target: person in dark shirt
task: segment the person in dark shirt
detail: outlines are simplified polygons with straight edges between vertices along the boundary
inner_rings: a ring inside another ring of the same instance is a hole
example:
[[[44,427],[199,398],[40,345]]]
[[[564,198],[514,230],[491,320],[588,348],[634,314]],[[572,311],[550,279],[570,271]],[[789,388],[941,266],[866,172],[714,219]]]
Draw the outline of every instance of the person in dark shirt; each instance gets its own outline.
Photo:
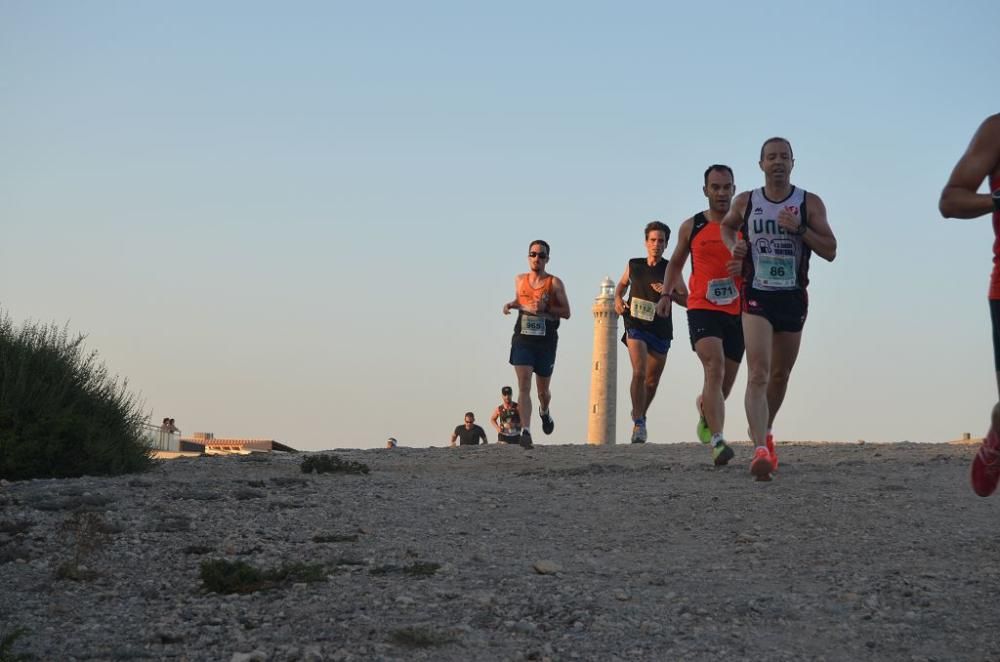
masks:
[[[485,444],[488,442],[484,429],[475,423],[475,418],[473,412],[465,412],[465,423],[456,427],[451,437],[450,443],[451,447],[456,445],[456,440],[459,440],[460,445],[477,445],[481,442]]]
[[[625,332],[622,339],[628,350],[633,372],[630,388],[632,407],[631,415],[634,425],[630,443],[645,443],[647,439],[646,414],[657,390],[673,335],[669,306],[664,317],[656,313],[659,299],[673,300],[685,306],[687,292],[682,282],[678,284],[676,291],[664,292],[661,284],[669,262],[662,257],[670,235],[670,228],[662,222],[652,220],[644,229],[647,256],[630,259],[615,291],[615,311],[623,317]],[[626,290],[629,297],[625,301]]]

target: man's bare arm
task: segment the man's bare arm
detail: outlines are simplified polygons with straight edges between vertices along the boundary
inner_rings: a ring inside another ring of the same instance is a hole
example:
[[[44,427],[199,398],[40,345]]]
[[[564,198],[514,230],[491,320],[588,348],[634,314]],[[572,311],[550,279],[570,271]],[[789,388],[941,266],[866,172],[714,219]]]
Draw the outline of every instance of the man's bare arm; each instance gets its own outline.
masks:
[[[667,318],[671,313],[671,301],[676,301],[686,307],[686,289],[684,299],[672,296],[677,289],[674,283],[680,283],[683,288],[682,269],[690,253],[690,239],[693,226],[693,218],[688,218],[680,226],[674,251],[668,263],[663,279],[660,298],[656,305],[656,315]]]
[[[668,263],[663,282],[663,292],[671,292],[673,289],[672,285],[674,280],[681,280],[682,276],[682,269],[686,262],[690,253],[690,240],[693,227],[693,218],[688,218],[681,225],[678,232],[677,242],[673,253]]]
[[[737,195],[728,211],[721,222],[720,231],[720,235],[723,242],[727,249],[732,253],[738,242],[738,232],[742,224],[746,209],[750,199],[750,192],[744,192]]]
[[[832,262],[836,258],[837,241],[828,222],[826,208],[819,196],[807,192],[809,202],[807,206],[808,212],[805,231],[802,235],[803,242],[814,252],[825,260]]]
[[[981,194],[977,192],[984,179],[1000,167],[1000,113],[985,119],[973,137],[967,149],[954,168],[949,179],[940,196],[939,209],[943,217],[968,219],[979,217],[994,211],[994,203],[990,194]]]
[[[630,266],[627,262],[624,273],[615,287],[614,296],[614,304],[617,315],[622,315],[625,308],[624,303],[625,294],[629,287],[630,283]]]
[[[563,282],[558,278],[553,276],[554,281],[552,289],[553,293],[552,301],[545,312],[554,317],[566,319],[570,319],[570,306]]]
[[[506,302],[503,307],[503,315],[509,315],[511,310],[520,310],[520,306],[518,302],[518,297],[517,293],[520,279],[523,275],[519,275],[515,277],[515,293],[514,298],[511,302]]]

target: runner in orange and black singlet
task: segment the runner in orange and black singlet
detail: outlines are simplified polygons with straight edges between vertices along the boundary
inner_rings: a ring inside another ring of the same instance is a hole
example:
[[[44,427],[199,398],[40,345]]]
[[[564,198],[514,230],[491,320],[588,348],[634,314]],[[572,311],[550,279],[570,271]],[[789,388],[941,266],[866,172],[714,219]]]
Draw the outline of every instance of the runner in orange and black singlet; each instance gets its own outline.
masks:
[[[696,402],[699,418],[696,430],[700,442],[711,445],[714,464],[723,466],[733,457],[733,450],[726,443],[723,435],[725,403],[737,375],[744,351],[739,295],[742,282],[741,277],[729,275],[728,267],[732,257],[720,238],[720,222],[729,208],[734,193],[733,172],[727,165],[714,164],[705,171],[703,191],[709,203],[709,209],[694,215],[681,224],[675,249],[664,279],[664,287],[668,288],[681,279],[681,270],[690,253],[692,264],[688,285],[687,310],[688,326],[691,344],[703,366],[704,374],[703,386]]]
[[[533,446],[530,428],[532,410],[531,391],[531,378],[534,373],[539,401],[539,412],[544,434],[551,434],[554,428],[554,421],[549,411],[551,396],[549,385],[554,369],[560,319],[569,319],[570,309],[564,285],[560,279],[545,270],[551,253],[549,243],[537,239],[528,246],[529,272],[520,274],[515,279],[515,298],[503,305],[503,312],[506,316],[512,311],[518,311],[512,338],[509,363],[514,367],[518,382],[518,400],[521,417],[520,443],[525,449]]]
[[[988,293],[991,319],[995,369],[998,391],[1000,391],[1000,113],[986,119],[978,129],[966,151],[956,165],[941,195],[939,209],[945,218],[976,218],[991,213],[994,233],[993,264]],[[1000,481],[1000,401],[993,408],[990,428],[972,464],[971,480],[974,491],[981,496],[992,495]],[[984,179],[989,183],[990,193],[978,193]]]

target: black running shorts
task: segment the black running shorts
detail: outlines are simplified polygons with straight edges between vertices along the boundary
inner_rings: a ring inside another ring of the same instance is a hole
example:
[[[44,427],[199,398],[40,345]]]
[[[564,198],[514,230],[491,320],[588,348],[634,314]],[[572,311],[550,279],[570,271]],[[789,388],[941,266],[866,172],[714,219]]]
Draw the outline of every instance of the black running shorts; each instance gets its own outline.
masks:
[[[808,299],[805,290],[798,289],[794,290],[768,291],[757,290],[751,287],[744,287],[742,294],[742,309],[745,314],[750,314],[764,317],[771,323],[774,332],[786,332],[797,333],[802,331],[806,320],[808,307]]]
[[[698,341],[707,337],[721,338],[725,358],[737,362],[741,361],[744,353],[744,342],[741,317],[739,314],[734,315],[722,311],[701,309],[688,309],[687,314],[690,342],[693,350]]]

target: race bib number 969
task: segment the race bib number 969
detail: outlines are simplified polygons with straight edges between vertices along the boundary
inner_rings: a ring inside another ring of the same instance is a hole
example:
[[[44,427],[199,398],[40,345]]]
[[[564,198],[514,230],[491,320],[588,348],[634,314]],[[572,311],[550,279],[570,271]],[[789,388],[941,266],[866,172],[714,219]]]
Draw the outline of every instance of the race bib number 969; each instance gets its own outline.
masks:
[[[520,332],[522,335],[535,336],[544,336],[546,332],[545,318],[528,315],[522,315],[521,322],[521,328]]]

